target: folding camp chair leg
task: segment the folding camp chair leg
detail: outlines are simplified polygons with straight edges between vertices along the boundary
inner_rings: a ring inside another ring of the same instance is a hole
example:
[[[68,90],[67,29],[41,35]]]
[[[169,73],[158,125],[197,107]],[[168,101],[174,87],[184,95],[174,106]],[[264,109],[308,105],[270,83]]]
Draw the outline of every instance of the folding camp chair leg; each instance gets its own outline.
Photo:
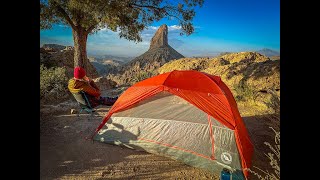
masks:
[[[78,117],[80,117],[81,112],[82,114],[83,109],[79,109],[78,113],[77,114]]]
[[[91,109],[90,114],[89,120],[90,120],[94,119],[95,115],[94,116],[94,111],[92,110]]]

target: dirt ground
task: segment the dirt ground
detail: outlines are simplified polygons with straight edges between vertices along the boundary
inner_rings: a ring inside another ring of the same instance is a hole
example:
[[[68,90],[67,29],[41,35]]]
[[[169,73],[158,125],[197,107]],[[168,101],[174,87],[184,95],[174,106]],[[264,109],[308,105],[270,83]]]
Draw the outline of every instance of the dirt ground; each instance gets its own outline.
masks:
[[[61,106],[62,111],[54,112],[51,107],[47,107],[47,110],[41,111],[40,126],[40,179],[131,179],[219,179],[219,176],[202,169],[194,168],[177,161],[164,157],[113,145],[86,140],[85,137],[90,135],[100,123],[103,117],[107,112],[109,108],[101,106],[96,113],[95,118],[81,113],[80,117],[70,114],[70,108],[67,110]],[[262,169],[266,169],[272,172],[270,168],[269,161],[264,154],[270,151],[264,143],[265,141],[274,142],[274,132],[268,127],[279,127],[279,124],[273,120],[269,114],[261,116],[243,117],[248,130],[255,147],[255,153],[253,159],[253,165]],[[254,175],[249,179],[257,179]]]

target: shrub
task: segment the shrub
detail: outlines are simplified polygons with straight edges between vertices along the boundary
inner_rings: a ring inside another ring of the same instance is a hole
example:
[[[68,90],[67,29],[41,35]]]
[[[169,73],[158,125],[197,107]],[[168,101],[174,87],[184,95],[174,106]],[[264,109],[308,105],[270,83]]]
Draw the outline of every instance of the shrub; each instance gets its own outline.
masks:
[[[40,100],[48,101],[61,100],[67,97],[68,97],[68,90],[67,88],[68,78],[66,74],[67,73],[66,68],[62,67],[57,67],[47,68],[43,65],[41,65],[40,68]]]
[[[241,82],[240,80],[239,84],[235,84],[233,88],[234,92],[235,90],[236,95],[235,97],[236,101],[247,101],[251,100],[255,101],[257,97],[258,93],[258,92],[254,90],[255,89],[249,86],[244,82]]]
[[[273,110],[273,113],[278,114],[280,114],[280,96],[278,95],[277,94],[274,90],[268,90],[268,93],[272,95],[271,96],[270,101],[264,103],[269,107],[269,108]]]
[[[138,82],[151,77],[155,75],[156,75],[157,72],[155,71],[143,71],[141,72],[140,72],[133,77],[133,81],[136,82]]]

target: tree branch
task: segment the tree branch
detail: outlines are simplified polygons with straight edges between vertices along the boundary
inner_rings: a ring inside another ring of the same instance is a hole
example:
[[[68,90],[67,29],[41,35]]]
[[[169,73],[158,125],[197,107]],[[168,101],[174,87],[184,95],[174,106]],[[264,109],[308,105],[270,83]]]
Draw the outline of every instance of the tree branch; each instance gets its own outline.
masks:
[[[61,14],[66,20],[72,28],[72,29],[76,29],[76,27],[73,22],[69,16],[61,6],[56,2],[55,3],[55,4],[57,7],[58,12],[61,13]]]
[[[130,4],[130,6],[134,6],[140,10],[142,9],[140,8],[147,8],[161,10],[165,9],[173,11],[179,11],[174,7],[166,6],[162,7],[158,7],[147,5],[134,4]],[[174,17],[175,18],[179,20],[179,21],[183,21],[182,19],[177,16],[173,14],[171,14],[167,11],[164,11],[164,13],[168,16]]]
[[[130,6],[134,6],[142,8],[146,8],[155,9],[162,9],[162,8],[148,5],[144,5],[134,4],[130,4]]]
[[[89,33],[99,24],[97,23],[98,24],[94,24],[89,27],[86,31],[88,33]]]
[[[90,26],[86,31],[88,34],[101,22],[101,17],[98,22],[99,23],[96,23]],[[103,11],[108,4],[106,2],[105,4],[101,9],[100,11]]]
[[[180,21],[184,21],[179,17],[175,15],[171,14],[170,14],[167,12],[165,12],[166,15],[170,17],[173,17],[179,20]]]

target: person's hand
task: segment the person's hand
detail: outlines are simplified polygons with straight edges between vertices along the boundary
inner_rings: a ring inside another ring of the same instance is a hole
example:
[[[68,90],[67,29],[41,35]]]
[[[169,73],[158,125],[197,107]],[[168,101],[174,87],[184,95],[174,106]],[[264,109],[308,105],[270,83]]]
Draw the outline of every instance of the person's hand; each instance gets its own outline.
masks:
[[[88,78],[90,77],[85,76],[83,79],[90,83],[92,80],[93,79]]]

